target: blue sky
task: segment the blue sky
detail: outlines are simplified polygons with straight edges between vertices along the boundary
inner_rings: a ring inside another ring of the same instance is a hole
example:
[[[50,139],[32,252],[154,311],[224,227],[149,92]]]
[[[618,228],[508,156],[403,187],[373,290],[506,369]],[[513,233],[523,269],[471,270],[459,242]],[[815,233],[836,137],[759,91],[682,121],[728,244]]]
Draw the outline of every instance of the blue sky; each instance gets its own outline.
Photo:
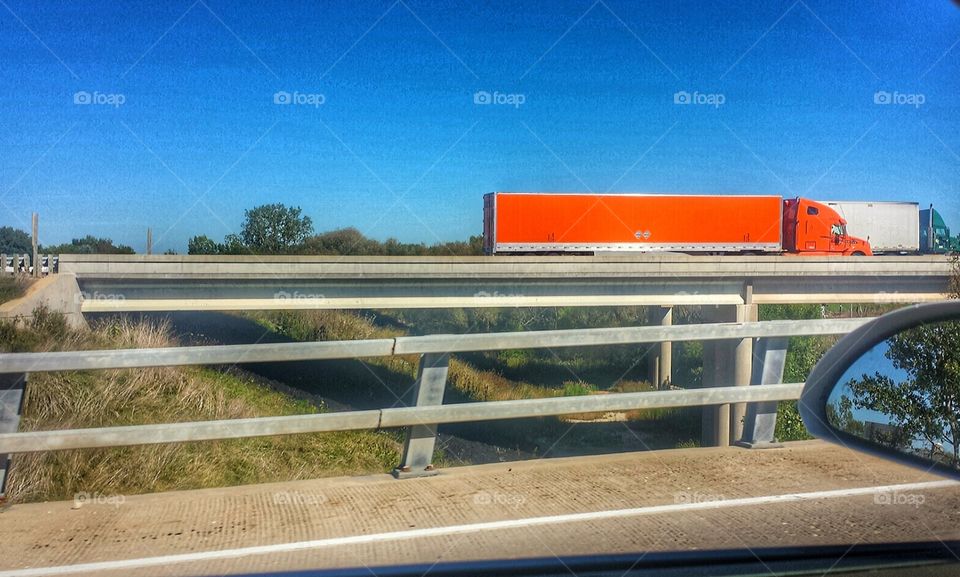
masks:
[[[821,0],[708,3],[682,1],[428,2],[423,0],[257,3],[193,0],[158,3],[1,0],[0,10],[0,223],[26,229],[31,211],[41,213],[41,243],[54,244],[86,233],[110,237],[143,250],[146,227],[153,227],[157,250],[185,248],[187,237],[203,233],[217,239],[239,228],[245,208],[272,201],[301,206],[320,230],[355,225],[371,237],[430,242],[463,238],[481,231],[481,195],[491,190],[783,194],[825,199],[905,200],[937,204],[952,227],[960,232],[960,8],[946,0],[827,2]],[[302,103],[275,104],[276,93],[286,92]],[[479,90],[503,103],[475,104]],[[676,104],[678,91],[701,103]]]

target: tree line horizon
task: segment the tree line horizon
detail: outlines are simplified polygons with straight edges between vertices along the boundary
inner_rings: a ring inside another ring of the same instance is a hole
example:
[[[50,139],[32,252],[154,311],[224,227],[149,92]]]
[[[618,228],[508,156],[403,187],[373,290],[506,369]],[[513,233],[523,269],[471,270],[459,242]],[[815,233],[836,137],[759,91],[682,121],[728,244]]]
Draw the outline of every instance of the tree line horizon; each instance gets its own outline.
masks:
[[[312,218],[302,214],[302,208],[273,202],[245,210],[244,220],[239,234],[227,234],[221,243],[204,234],[189,237],[187,245],[187,255],[295,254],[322,255],[445,256],[482,255],[482,235],[471,236],[467,241],[451,241],[432,244],[402,242],[392,237],[382,241],[366,237],[358,228],[349,226],[315,234]],[[110,238],[87,235],[61,244],[40,246],[40,254],[137,254],[131,246],[116,243]],[[0,228],[0,254],[28,254],[32,252],[31,236],[26,232],[6,225]],[[179,254],[176,250],[169,249],[163,254]]]

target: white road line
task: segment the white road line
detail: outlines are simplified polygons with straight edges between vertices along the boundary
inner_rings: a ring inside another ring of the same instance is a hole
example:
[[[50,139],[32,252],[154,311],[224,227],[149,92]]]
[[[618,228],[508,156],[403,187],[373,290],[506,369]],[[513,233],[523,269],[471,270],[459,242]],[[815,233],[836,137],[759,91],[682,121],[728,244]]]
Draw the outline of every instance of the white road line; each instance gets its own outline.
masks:
[[[0,577],[30,577],[132,569],[173,564],[236,558],[257,555],[292,552],[320,548],[422,538],[553,524],[581,522],[628,517],[771,504],[849,497],[896,492],[916,491],[959,486],[960,482],[948,480],[855,488],[688,503],[682,503],[624,509],[548,516],[392,532],[239,548],[223,550],[70,565],[0,571]]]

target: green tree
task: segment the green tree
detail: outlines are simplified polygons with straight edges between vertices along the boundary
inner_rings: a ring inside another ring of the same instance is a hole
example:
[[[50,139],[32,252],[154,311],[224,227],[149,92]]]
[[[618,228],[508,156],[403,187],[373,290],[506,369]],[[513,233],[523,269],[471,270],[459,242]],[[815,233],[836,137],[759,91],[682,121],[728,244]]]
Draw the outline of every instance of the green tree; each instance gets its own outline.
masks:
[[[224,242],[220,247],[220,252],[223,254],[234,255],[247,254],[251,252],[250,248],[246,246],[238,235],[234,234],[225,235]]]
[[[135,254],[135,252],[130,246],[119,244],[115,244],[111,239],[95,237],[90,235],[78,239],[76,238],[69,243],[58,245],[44,246],[41,251],[43,253],[58,254]]]
[[[836,427],[842,430],[858,436],[863,436],[864,430],[864,426],[862,421],[857,420],[853,414],[853,402],[848,396],[841,396],[836,404],[828,404],[825,408],[827,422]]]
[[[222,246],[217,243],[205,235],[191,237],[188,241],[188,254],[193,255],[205,255],[218,254],[221,252]]]
[[[0,228],[0,253],[8,254],[24,254],[32,252],[32,241],[30,235],[24,231],[7,226],[4,226]]]
[[[333,255],[365,255],[382,254],[378,241],[366,238],[357,228],[349,227],[318,234],[309,238],[305,241],[304,252],[310,254]],[[394,253],[399,254],[399,251]]]
[[[835,341],[832,337],[808,336],[810,337],[790,337],[783,378],[785,382],[804,382],[814,366]],[[774,437],[781,441],[803,440],[812,438],[803,423],[798,410],[796,401],[779,402]],[[760,305],[759,310],[759,321],[788,319],[792,320],[821,318],[821,308],[816,304],[793,304],[791,305]]]
[[[306,254],[339,255],[352,255],[356,256],[369,255],[404,256],[465,256],[482,254],[482,236],[473,236],[467,241],[453,241],[438,243],[428,246],[423,243],[404,243],[392,237],[382,242],[368,238],[354,226],[320,233],[306,239],[301,249]]]
[[[245,219],[240,236],[241,243],[254,252],[272,254],[288,252],[302,245],[309,235],[313,234],[313,224],[309,216],[301,216],[301,207],[289,207],[279,203],[258,206],[245,212]]]

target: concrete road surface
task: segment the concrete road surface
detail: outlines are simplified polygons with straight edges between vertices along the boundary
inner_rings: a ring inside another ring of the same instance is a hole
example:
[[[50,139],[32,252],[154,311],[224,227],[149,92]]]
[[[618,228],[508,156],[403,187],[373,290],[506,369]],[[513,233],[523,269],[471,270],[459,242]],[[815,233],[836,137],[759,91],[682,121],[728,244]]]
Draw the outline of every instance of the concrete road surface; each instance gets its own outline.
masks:
[[[72,501],[16,505],[0,513],[0,577],[35,575],[206,575],[299,569],[581,554],[956,539],[960,538],[960,486],[953,482],[818,442],[789,443],[784,449],[704,448],[532,461],[446,469],[435,477],[398,481],[386,475],[330,479],[134,496],[102,495],[91,486],[81,507]]]

